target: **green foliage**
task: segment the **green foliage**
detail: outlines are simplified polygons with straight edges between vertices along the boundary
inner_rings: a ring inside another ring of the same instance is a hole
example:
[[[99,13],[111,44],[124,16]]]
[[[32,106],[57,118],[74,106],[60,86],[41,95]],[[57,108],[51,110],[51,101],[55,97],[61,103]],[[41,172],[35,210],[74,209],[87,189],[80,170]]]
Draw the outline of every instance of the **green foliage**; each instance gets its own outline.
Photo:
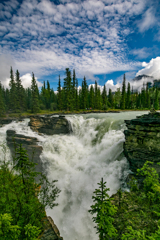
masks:
[[[33,113],[36,113],[40,111],[39,104],[39,98],[38,94],[39,96],[38,88],[34,75],[34,73],[32,73],[32,77],[31,90],[31,109]]]
[[[108,239],[116,236],[116,230],[114,226],[113,225],[113,220],[114,222],[113,216],[116,212],[116,208],[117,209],[111,202],[111,199],[108,194],[109,188],[106,188],[106,182],[103,182],[103,177],[100,183],[98,183],[99,187],[99,189],[95,189],[93,197],[92,196],[93,201],[95,204],[90,207],[92,208],[88,211],[92,214],[97,215],[92,218],[95,223],[97,224],[95,228],[97,229],[97,233],[99,234],[99,240]]]
[[[36,239],[37,235],[42,229],[42,218],[45,217],[45,207],[49,207],[52,208],[58,204],[54,202],[60,191],[54,184],[56,181],[49,182],[47,178],[34,170],[35,164],[34,162],[29,160],[25,149],[20,145],[16,149],[16,155],[11,162],[2,161],[0,168],[0,213],[4,216],[5,213],[10,214],[10,218],[6,221],[13,221],[13,225],[18,226],[21,231],[18,239]],[[35,177],[40,176],[39,179],[41,180],[35,182]]]
[[[11,239],[16,240],[18,240],[20,235],[20,233],[21,231],[19,226],[17,225],[11,225],[11,223],[13,220],[10,214],[4,213],[6,214],[0,214],[0,239],[3,240],[9,240],[7,239],[13,240]]]

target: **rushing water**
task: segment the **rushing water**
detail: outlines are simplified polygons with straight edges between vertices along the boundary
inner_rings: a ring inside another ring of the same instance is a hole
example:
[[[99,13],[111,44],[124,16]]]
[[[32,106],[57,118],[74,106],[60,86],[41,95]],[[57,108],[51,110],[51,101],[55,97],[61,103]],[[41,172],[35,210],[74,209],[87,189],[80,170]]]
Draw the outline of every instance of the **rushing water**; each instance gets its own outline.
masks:
[[[59,206],[54,208],[53,210],[47,209],[47,214],[53,218],[60,231],[61,235],[66,240],[98,240],[92,219],[92,217],[88,211],[92,203],[92,199],[93,191],[98,187],[97,183],[101,180],[102,176],[110,189],[110,195],[116,192],[119,187],[122,186],[129,171],[127,161],[123,154],[123,148],[124,136],[123,132],[125,128],[124,119],[131,119],[148,112],[124,112],[122,113],[107,113],[79,115],[69,115],[65,117],[70,121],[73,131],[73,133],[69,135],[57,135],[49,136],[43,135],[41,136],[31,130],[28,126],[29,119],[27,119],[22,122],[13,122],[0,128],[0,143],[5,141],[7,129],[12,129],[16,131],[16,133],[37,137],[40,142],[39,144],[43,146],[43,151],[41,155],[41,159],[43,163],[48,163],[47,173],[49,178],[58,180],[57,185],[61,191],[59,198],[57,200]],[[7,152],[6,158],[10,159],[10,152]],[[0,153],[2,159],[3,157],[3,153],[1,148]]]

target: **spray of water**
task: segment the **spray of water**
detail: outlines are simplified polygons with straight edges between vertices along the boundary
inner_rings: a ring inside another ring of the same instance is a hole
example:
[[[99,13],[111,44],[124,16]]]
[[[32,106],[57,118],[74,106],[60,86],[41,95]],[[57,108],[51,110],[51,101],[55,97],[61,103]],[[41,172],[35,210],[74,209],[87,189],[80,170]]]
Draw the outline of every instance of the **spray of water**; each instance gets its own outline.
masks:
[[[68,121],[70,121],[73,130],[72,134],[66,136],[66,135],[41,136],[33,132],[28,125],[28,120],[18,123],[14,122],[5,126],[0,129],[0,144],[6,139],[6,130],[11,129],[16,131],[16,133],[37,137],[40,142],[39,144],[43,146],[43,151],[41,155],[41,161],[48,164],[47,174],[50,179],[57,179],[58,181],[57,185],[61,191],[59,198],[57,199],[59,206],[54,208],[53,210],[47,209],[47,214],[53,218],[65,240],[98,240],[92,219],[92,217],[88,212],[92,203],[92,198],[93,192],[98,185],[96,184],[101,181],[102,176],[110,189],[110,196],[117,191],[125,179],[129,170],[127,160],[122,154],[123,150],[124,135],[123,132],[125,128],[124,119],[131,119],[136,117],[134,116],[144,114],[144,112],[125,112],[127,113],[111,114],[87,114],[83,116],[77,115],[67,116]],[[8,154],[6,158],[10,159],[10,154]]]

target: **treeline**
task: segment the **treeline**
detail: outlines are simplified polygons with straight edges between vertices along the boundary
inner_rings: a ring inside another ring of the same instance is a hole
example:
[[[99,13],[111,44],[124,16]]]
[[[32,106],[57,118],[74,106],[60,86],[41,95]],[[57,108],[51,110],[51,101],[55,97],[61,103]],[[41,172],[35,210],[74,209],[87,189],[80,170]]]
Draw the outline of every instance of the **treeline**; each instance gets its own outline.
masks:
[[[107,92],[106,86],[104,84],[102,92],[100,88],[95,80],[95,84],[88,86],[85,76],[82,82],[81,87],[78,87],[78,80],[74,69],[72,74],[68,67],[66,70],[66,76],[64,80],[62,85],[60,77],[58,82],[57,93],[54,92],[53,88],[51,88],[48,80],[46,85],[45,80],[40,92],[39,90],[33,72],[32,75],[32,82],[30,88],[24,89],[20,76],[18,69],[14,77],[13,71],[11,67],[10,76],[10,81],[9,83],[10,89],[6,88],[0,83],[0,113],[1,115],[7,112],[14,112],[19,113],[27,111],[34,113],[40,112],[42,110],[52,110],[50,111],[58,110],[77,111],[87,109],[106,110],[110,108],[113,109],[148,109],[153,108],[158,111],[159,107],[159,88],[154,86],[151,88],[149,88],[149,83],[142,86],[141,92],[133,91],[129,82],[126,87],[126,79],[124,74],[123,80],[122,89],[119,88],[113,93],[111,89]]]

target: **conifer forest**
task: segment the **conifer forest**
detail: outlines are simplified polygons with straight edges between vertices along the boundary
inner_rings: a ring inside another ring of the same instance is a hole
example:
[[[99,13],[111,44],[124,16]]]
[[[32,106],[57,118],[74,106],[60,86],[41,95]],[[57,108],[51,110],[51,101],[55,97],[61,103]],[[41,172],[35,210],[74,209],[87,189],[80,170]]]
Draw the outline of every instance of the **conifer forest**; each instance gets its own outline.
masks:
[[[6,113],[20,113],[28,111],[28,112],[35,113],[41,112],[41,110],[60,111],[67,111],[92,110],[97,110],[120,109],[146,110],[152,108],[158,111],[159,107],[159,89],[154,83],[151,88],[149,83],[144,84],[140,92],[134,90],[130,83],[126,84],[126,78],[124,73],[123,80],[122,89],[119,88],[114,92],[110,89],[107,91],[105,84],[101,92],[96,80],[94,85],[93,83],[89,88],[85,76],[80,86],[74,69],[72,74],[68,67],[66,70],[66,76],[62,82],[61,78],[57,79],[57,92],[55,93],[54,89],[51,88],[49,81],[43,83],[41,90],[39,90],[35,79],[34,73],[32,73],[32,80],[31,87],[26,89],[23,87],[19,71],[17,70],[14,77],[13,70],[11,66],[10,75],[9,90],[7,87],[6,90],[0,82],[0,114],[3,115]]]

